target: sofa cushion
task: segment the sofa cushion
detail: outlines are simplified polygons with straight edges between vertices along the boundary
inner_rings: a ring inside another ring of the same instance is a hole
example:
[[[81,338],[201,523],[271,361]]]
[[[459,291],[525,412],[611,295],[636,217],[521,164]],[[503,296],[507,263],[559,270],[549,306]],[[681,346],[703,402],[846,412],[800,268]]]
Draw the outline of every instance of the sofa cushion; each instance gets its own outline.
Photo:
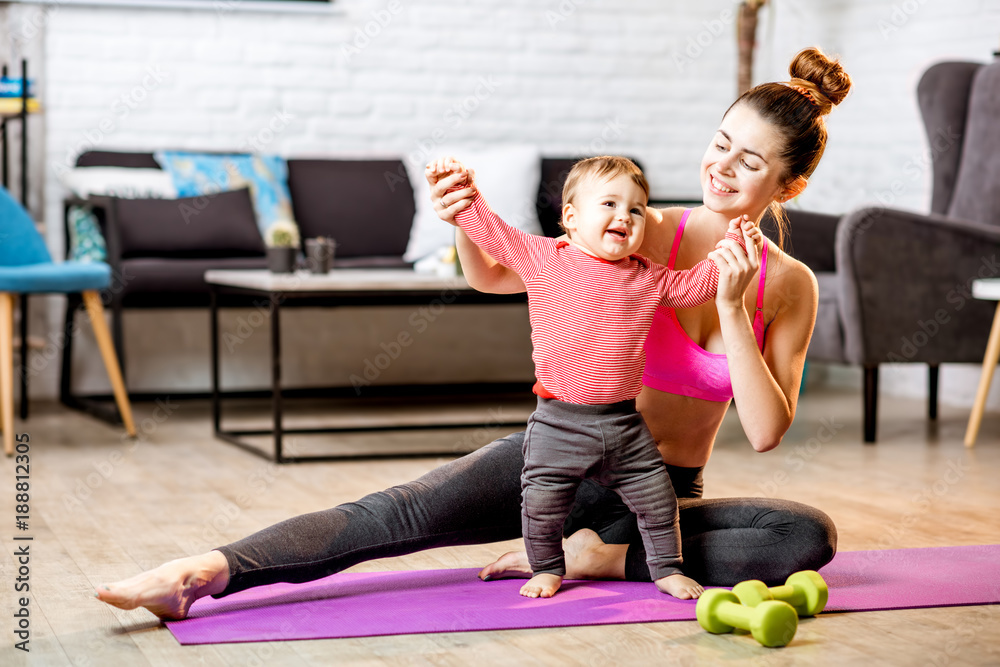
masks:
[[[77,167],[117,167],[159,169],[161,168],[151,152],[142,152],[103,151],[86,151],[80,154],[75,163]]]
[[[461,147],[438,147],[430,159],[448,155],[454,156],[475,172],[477,186],[496,214],[513,227],[531,234],[542,234],[536,207],[541,165],[541,158],[537,147],[528,145],[501,145],[480,149]],[[404,259],[414,261],[454,244],[455,227],[439,218],[430,197],[430,188],[425,177],[426,161],[414,162],[412,156],[405,165],[414,191],[416,210]]]
[[[266,257],[256,257],[204,258],[138,258],[123,260],[120,267],[121,275],[115,279],[120,281],[120,291],[117,295],[125,306],[140,307],[184,307],[205,306],[209,304],[209,289],[203,278],[207,270],[235,269],[266,269]]]
[[[288,180],[295,216],[302,238],[331,237],[337,244],[334,266],[341,265],[341,258],[389,256],[401,257],[405,251],[414,214],[414,196],[402,162],[398,160],[289,159],[288,164]]]
[[[248,188],[199,197],[190,197],[171,200],[153,199],[116,199],[116,219],[119,230],[121,258],[140,257],[242,257],[263,255],[265,251],[262,239],[258,231]]]
[[[60,175],[60,182],[77,197],[86,198],[95,195],[115,196],[125,198],[176,198],[178,194],[170,174],[159,169],[112,167],[84,167],[63,171]]]
[[[784,211],[787,221],[784,238],[784,251],[807,266],[816,274],[834,272],[836,268],[835,255],[834,251],[837,227],[841,216],[800,210],[785,207]],[[775,243],[779,241],[777,225],[768,209],[761,221],[761,228],[765,235]]]
[[[68,258],[74,261],[89,262],[103,262],[107,260],[106,244],[100,229],[98,218],[89,207],[73,205],[67,209]]]
[[[245,154],[217,154],[170,151],[159,151],[154,154],[166,172],[170,173],[179,196],[195,196],[249,187],[258,225],[262,237],[271,225],[280,220],[292,220],[292,209],[287,182],[287,165],[282,157]]]
[[[544,234],[550,237],[557,238],[565,234],[559,224],[561,218],[562,200],[562,192],[565,181],[570,171],[577,160],[566,158],[546,158],[541,161],[541,173],[536,205],[539,222]]]
[[[837,274],[832,272],[817,272],[816,276],[818,284],[819,300],[816,321],[812,337],[807,350],[807,360],[836,363],[845,363],[843,339],[844,338],[839,305],[839,278]]]

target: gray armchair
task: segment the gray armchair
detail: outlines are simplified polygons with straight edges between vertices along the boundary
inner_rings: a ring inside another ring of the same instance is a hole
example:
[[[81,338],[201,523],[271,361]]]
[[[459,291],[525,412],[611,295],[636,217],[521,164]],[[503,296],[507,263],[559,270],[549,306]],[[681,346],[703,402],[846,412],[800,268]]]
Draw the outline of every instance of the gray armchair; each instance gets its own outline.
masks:
[[[861,365],[864,369],[864,442],[875,442],[879,364],[888,363],[924,363],[929,365],[928,417],[937,419],[938,369],[941,363],[981,363],[996,305],[970,298],[972,279],[1000,276],[1000,64],[949,62],[931,66],[919,81],[917,94],[932,156],[933,182],[931,213],[927,215],[880,207],[862,208],[840,217],[788,210],[792,235],[789,252],[814,269],[819,283],[819,312],[807,359]]]

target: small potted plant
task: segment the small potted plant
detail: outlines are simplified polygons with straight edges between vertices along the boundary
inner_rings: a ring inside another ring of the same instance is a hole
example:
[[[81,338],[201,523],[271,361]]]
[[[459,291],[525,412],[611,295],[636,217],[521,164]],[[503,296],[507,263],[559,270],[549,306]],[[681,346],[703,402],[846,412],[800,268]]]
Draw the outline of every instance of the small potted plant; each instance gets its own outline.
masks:
[[[300,240],[300,236],[298,228],[292,220],[278,220],[267,228],[264,241],[267,248],[267,262],[269,270],[274,273],[289,273],[294,272]]]

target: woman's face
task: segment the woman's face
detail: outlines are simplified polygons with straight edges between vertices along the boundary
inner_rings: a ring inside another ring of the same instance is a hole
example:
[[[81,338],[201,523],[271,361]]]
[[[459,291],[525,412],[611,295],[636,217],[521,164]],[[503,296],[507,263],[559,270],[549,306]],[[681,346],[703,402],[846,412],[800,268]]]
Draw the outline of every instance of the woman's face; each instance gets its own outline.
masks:
[[[703,157],[701,167],[701,180],[704,204],[711,210],[731,218],[745,213],[755,220],[773,200],[784,200],[782,179],[784,167],[779,155],[783,147],[781,138],[777,131],[755,111],[740,103],[731,109],[724,118]]]

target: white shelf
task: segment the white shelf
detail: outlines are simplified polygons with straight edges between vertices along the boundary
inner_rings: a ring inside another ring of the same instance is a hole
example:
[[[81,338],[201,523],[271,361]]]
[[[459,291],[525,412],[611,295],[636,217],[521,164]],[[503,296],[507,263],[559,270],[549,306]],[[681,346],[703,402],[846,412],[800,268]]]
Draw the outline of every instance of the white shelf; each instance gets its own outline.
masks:
[[[985,300],[996,300],[1000,301],[1000,278],[994,279],[980,279],[973,281],[972,288],[972,297]]]
[[[334,1],[290,0],[137,0],[19,0],[24,3],[46,5],[96,7],[117,7],[131,9],[154,9],[201,10],[221,14],[233,12],[284,13],[307,14],[344,14],[340,7],[334,8]]]
[[[207,283],[265,291],[304,292],[317,291],[418,291],[430,289],[473,291],[464,277],[441,277],[430,274],[421,274],[408,269],[334,269],[326,274],[312,274],[301,271],[289,274],[276,274],[266,270],[209,270],[204,274]]]

